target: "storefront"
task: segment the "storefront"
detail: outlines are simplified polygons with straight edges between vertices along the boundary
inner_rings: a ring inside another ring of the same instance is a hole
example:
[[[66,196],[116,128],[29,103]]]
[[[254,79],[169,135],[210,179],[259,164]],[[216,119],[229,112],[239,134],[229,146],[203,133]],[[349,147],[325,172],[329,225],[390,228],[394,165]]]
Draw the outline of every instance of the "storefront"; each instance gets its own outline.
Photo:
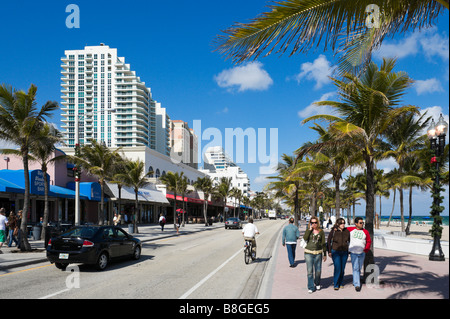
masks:
[[[160,214],[166,215],[169,202],[166,198],[164,192],[157,189],[155,185],[151,184],[138,190],[138,208],[137,217],[139,223],[157,223],[159,218]],[[112,183],[106,183],[106,185],[110,198],[111,211],[121,215],[121,223],[130,223],[133,221],[135,214],[136,195],[132,187],[122,186],[119,188],[118,184]]]
[[[23,208],[24,204],[25,185],[24,170],[0,170],[0,207],[4,207],[8,214],[11,211],[17,212]],[[49,185],[50,178],[47,173],[49,217],[49,222],[63,222],[74,223],[74,211],[75,193],[74,189],[67,188],[55,185]],[[30,190],[30,201],[27,219],[30,224],[38,223],[40,219],[44,215],[45,199],[45,181],[43,172],[40,170],[29,170]],[[101,200],[98,192],[99,187],[99,183],[81,183],[86,185],[81,189],[80,196],[82,211],[82,221],[89,221],[90,219],[97,218],[97,214],[91,213],[97,210],[98,202]]]

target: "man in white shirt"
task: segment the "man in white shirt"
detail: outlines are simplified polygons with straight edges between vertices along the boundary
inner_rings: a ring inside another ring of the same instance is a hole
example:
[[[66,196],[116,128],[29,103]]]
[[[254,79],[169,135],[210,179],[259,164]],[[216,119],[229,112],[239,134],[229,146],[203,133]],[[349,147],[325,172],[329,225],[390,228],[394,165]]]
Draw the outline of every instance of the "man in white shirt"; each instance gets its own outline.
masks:
[[[255,235],[258,234],[259,234],[259,232],[257,228],[253,223],[253,218],[250,217],[248,221],[248,224],[245,225],[242,231],[244,238],[244,240],[248,241],[252,241],[252,254],[254,258],[256,255],[256,242]]]
[[[6,240],[6,227],[8,223],[5,214],[5,210],[6,209],[2,208],[0,210],[0,250],[3,245],[3,241],[4,243]]]

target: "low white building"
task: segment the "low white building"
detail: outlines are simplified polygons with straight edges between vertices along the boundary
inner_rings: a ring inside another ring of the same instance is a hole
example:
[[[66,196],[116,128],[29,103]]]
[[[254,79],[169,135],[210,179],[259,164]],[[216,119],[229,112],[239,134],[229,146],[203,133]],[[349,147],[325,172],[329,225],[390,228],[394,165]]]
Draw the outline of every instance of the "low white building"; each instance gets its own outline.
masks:
[[[188,183],[192,185],[198,178],[203,178],[207,174],[182,163],[175,163],[170,157],[160,153],[145,146],[138,146],[136,147],[125,147],[121,149],[125,157],[131,160],[135,160],[139,159],[145,163],[145,173],[151,171],[155,172],[150,176],[156,179],[164,175],[170,171],[179,173],[183,172],[188,179]],[[61,148],[67,155],[74,155],[74,148]],[[110,149],[115,150],[115,147]]]
[[[206,150],[203,158],[204,160],[204,169],[200,171],[206,174],[211,177],[215,184],[219,184],[222,177],[231,178],[232,183],[232,187],[235,187],[241,190],[244,196],[249,196],[250,188],[250,180],[248,176],[240,167],[235,164],[232,160],[225,152],[222,147],[211,147]]]

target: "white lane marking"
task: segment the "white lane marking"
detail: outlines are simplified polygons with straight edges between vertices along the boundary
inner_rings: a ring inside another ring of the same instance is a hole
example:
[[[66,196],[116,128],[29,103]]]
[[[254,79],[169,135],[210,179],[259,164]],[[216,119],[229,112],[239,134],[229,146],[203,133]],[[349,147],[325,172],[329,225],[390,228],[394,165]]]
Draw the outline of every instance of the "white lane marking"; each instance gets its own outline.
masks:
[[[229,262],[239,254],[242,254],[243,250],[241,249],[239,249],[236,253],[227,260],[221,265],[209,274],[194,286],[179,298],[180,299],[185,299],[202,285],[214,275],[221,269]]]
[[[45,296],[38,299],[48,299],[60,294],[64,293],[71,290],[72,289],[66,289],[61,291]]]

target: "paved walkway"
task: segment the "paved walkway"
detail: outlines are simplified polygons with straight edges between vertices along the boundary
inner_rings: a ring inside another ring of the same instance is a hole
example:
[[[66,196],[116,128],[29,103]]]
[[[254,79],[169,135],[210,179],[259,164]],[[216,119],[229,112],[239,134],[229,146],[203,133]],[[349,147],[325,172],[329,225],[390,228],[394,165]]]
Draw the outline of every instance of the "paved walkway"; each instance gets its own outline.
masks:
[[[334,268],[331,258],[327,257],[326,261],[322,263],[321,290],[309,295],[307,287],[307,272],[304,257],[304,249],[297,245],[295,268],[290,268],[286,248],[281,245],[281,237],[279,237],[273,253],[272,264],[268,269],[267,275],[269,278],[263,286],[265,291],[260,291],[259,297],[270,299],[407,299],[449,299],[449,263],[448,258],[443,262],[429,261],[427,256],[414,255],[379,249],[375,249],[375,263],[378,267],[380,273],[378,286],[369,287],[363,283],[361,292],[356,292],[352,284],[352,267],[349,259],[345,269],[344,288],[335,292],[333,285],[333,274]],[[301,225],[300,229],[303,236],[306,225]]]
[[[375,261],[380,273],[378,286],[372,287],[363,284],[360,292],[356,292],[352,285],[352,271],[350,259],[347,263],[344,280],[345,287],[335,292],[333,288],[333,263],[329,257],[322,265],[321,290],[308,294],[306,268],[303,249],[298,246],[295,267],[290,269],[289,265],[286,248],[281,245],[281,236],[279,236],[261,283],[258,298],[267,299],[400,299],[404,298],[437,299],[449,299],[449,263],[448,258],[443,262],[431,262],[426,256],[414,255],[379,249],[375,249]],[[35,252],[20,253],[15,247],[10,248],[3,246],[0,255],[0,272],[7,272],[14,268],[43,262],[47,262],[43,241],[37,241],[31,240],[30,243]],[[181,236],[196,232],[205,231],[224,227],[222,223],[216,223],[211,226],[205,226],[201,224],[188,224],[180,229],[179,234],[173,229],[173,225],[166,225],[163,233],[158,225],[139,225],[139,234],[133,235],[144,242],[175,236]],[[302,236],[305,230],[304,223],[300,228]]]

